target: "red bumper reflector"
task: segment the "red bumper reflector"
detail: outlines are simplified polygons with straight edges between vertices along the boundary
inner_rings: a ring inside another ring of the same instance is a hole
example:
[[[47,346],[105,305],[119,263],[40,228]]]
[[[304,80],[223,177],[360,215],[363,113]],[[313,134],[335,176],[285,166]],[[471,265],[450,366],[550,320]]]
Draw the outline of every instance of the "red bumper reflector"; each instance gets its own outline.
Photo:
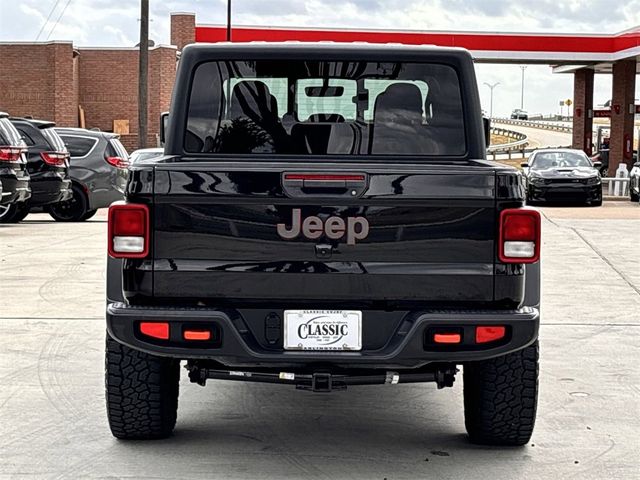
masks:
[[[201,331],[203,330],[186,330],[182,333],[185,340],[201,341],[206,341],[210,340],[211,336],[211,332],[207,330]]]
[[[476,343],[485,343],[495,341],[504,338],[507,329],[503,326],[477,326],[476,329]]]
[[[139,327],[142,334],[155,338],[165,340],[169,340],[169,323],[165,322],[141,322]]]
[[[458,333],[435,333],[433,337],[433,342],[441,344],[457,344],[461,343],[461,335]]]

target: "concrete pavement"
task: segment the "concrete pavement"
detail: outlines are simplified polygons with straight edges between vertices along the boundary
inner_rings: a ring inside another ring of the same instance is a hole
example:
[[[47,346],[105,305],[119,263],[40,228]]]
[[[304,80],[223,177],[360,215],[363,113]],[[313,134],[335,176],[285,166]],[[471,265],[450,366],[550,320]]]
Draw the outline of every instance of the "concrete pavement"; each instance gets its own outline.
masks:
[[[465,440],[462,410],[462,384],[460,375],[454,388],[439,391],[431,384],[388,387],[361,387],[327,395],[304,393],[282,386],[213,381],[204,389],[183,380],[176,434],[166,441],[120,442],[111,437],[106,424],[103,386],[105,213],[101,212],[90,222],[69,225],[51,222],[47,215],[30,215],[24,223],[0,228],[0,478],[194,478],[247,479],[251,478],[448,479],[570,479],[638,479],[640,451],[640,234],[640,207],[621,201],[599,208],[543,208],[543,324],[541,328],[541,385],[538,422],[531,444],[523,448],[501,449],[473,446]],[[601,218],[605,208],[613,219]]]

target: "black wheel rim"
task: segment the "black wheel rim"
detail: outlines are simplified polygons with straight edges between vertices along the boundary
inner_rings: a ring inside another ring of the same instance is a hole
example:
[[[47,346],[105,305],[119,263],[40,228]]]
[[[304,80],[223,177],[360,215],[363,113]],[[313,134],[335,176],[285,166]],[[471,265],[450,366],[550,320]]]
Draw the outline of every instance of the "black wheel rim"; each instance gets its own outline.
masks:
[[[84,211],[84,205],[82,201],[79,197],[77,192],[74,190],[72,198],[64,202],[61,202],[52,206],[51,209],[55,215],[61,219],[67,220],[71,220],[75,219],[80,218]]]

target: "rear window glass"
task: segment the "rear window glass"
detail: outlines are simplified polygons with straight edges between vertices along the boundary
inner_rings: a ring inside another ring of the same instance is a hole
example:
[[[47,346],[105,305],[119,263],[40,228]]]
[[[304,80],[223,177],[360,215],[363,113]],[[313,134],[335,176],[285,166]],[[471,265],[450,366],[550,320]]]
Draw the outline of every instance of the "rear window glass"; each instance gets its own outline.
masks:
[[[203,63],[196,69],[190,99],[184,150],[191,153],[260,154],[331,155],[407,155],[450,156],[463,155],[466,151],[460,84],[456,71],[449,66],[437,64],[380,62],[272,61],[232,61]]]
[[[12,123],[6,118],[0,118],[0,145],[11,146],[19,146],[24,144],[24,143],[19,133]]]
[[[64,142],[69,152],[72,157],[82,157],[87,155],[92,149],[97,142],[97,139],[92,138],[88,137],[75,137],[63,135],[59,135]]]
[[[64,142],[53,128],[46,128],[41,130],[42,134],[45,138],[50,147],[55,151],[60,152],[66,152],[67,150],[66,146]]]
[[[109,142],[115,153],[116,154],[111,156],[117,156],[125,160],[128,159],[128,154],[125,148],[120,141],[116,138],[112,138]]]
[[[35,142],[27,132],[20,128],[17,128],[18,131],[26,145],[30,146],[34,146]]]

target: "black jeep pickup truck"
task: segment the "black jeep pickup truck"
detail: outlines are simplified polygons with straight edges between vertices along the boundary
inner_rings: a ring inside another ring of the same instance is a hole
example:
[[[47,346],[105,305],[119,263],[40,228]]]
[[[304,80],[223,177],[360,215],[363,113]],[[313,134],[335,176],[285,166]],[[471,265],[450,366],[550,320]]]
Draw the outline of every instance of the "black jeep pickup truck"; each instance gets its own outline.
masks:
[[[108,418],[112,433],[119,438],[158,438],[170,435],[175,426],[181,361],[185,361],[190,381],[203,385],[210,379],[288,384],[303,390],[326,392],[371,383],[387,389],[403,383],[434,382],[438,388],[451,387],[460,366],[463,370],[466,427],[471,441],[484,444],[523,445],[531,437],[536,412],[538,365],[540,215],[524,205],[524,182],[517,170],[484,159],[488,125],[483,122],[472,59],[467,51],[449,48],[356,44],[253,43],[189,46],[182,51],[165,137],[165,156],[131,166],[125,201],[110,206],[108,228],[106,387]]]

